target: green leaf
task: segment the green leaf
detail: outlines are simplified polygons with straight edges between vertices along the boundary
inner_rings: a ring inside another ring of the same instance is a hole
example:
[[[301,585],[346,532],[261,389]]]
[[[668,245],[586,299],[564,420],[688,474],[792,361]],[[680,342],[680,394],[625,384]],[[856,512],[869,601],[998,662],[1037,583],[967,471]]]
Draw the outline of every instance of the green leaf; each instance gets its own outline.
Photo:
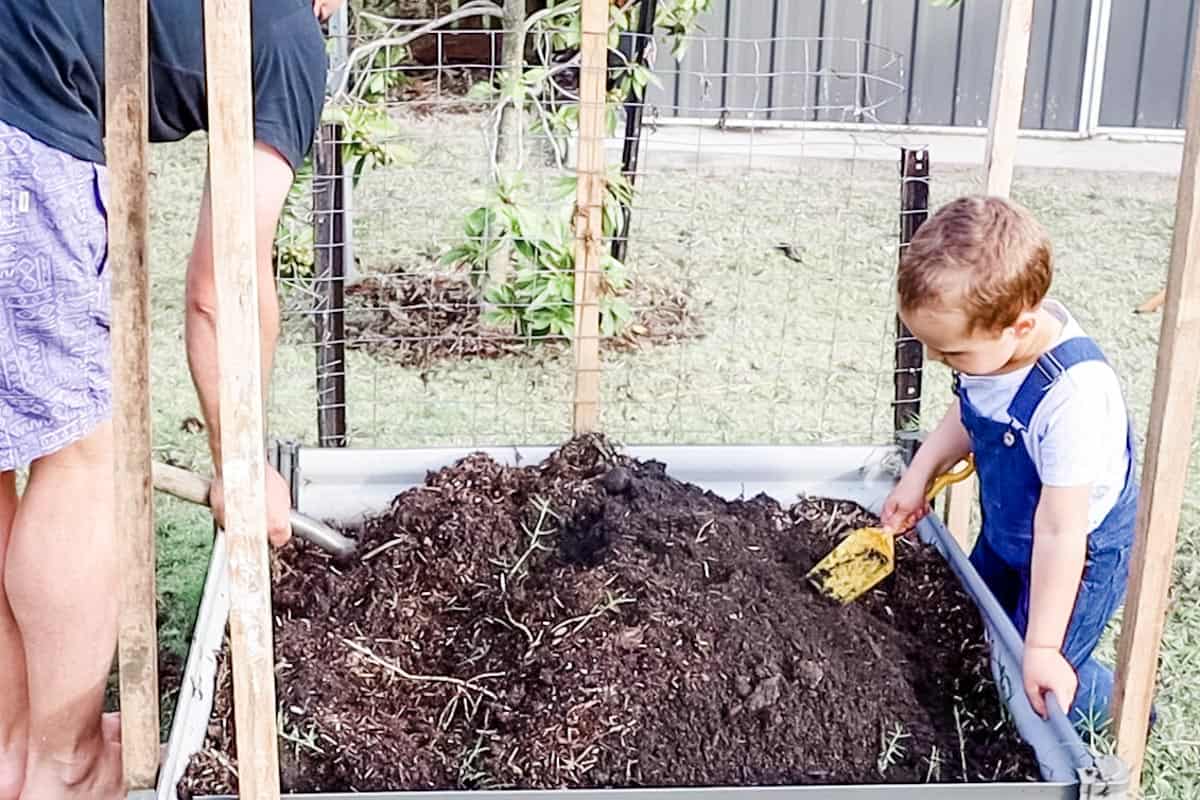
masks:
[[[493,101],[498,97],[499,93],[497,89],[489,82],[485,81],[481,81],[472,85],[467,94],[466,99],[473,102],[486,102]]]

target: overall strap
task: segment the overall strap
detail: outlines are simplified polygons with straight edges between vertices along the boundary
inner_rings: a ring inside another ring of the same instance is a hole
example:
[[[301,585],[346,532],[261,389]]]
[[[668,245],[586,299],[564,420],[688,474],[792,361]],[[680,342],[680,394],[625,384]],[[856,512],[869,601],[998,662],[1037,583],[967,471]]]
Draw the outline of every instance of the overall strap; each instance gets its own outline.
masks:
[[[1081,335],[1063,342],[1039,358],[1016,393],[1007,410],[1016,427],[1027,430],[1034,413],[1048,390],[1064,372],[1077,364],[1089,361],[1107,362],[1101,350],[1092,339]]]

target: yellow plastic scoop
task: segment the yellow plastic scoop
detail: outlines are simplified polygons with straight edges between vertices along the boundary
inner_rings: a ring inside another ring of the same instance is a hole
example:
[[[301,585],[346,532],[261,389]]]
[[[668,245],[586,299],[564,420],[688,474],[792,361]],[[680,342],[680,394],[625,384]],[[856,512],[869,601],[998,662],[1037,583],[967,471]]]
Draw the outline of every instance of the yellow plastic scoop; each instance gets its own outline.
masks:
[[[894,537],[897,532],[879,528],[862,528],[852,532],[825,557],[810,570],[806,577],[825,595],[844,604],[851,602],[875,586],[894,571]],[[974,471],[973,456],[968,456],[961,466],[936,478],[927,492],[927,500],[932,501],[945,487],[968,478]]]

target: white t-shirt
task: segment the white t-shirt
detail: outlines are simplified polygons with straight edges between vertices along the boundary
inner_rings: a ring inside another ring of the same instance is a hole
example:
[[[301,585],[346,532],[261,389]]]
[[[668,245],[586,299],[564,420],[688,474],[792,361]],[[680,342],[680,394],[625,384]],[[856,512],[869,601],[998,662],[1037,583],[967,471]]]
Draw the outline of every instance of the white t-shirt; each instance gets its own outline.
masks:
[[[1022,437],[1043,485],[1066,487],[1090,484],[1089,531],[1096,529],[1117,502],[1123,488],[1128,466],[1126,447],[1128,425],[1126,407],[1118,377],[1109,365],[1101,361],[1088,361],[1069,367],[1047,390]],[[990,419],[1007,424],[1012,421],[1007,411],[1032,366],[998,376],[959,376],[960,384],[976,411]],[[1085,335],[1081,327],[1061,304],[1048,299],[1042,306],[1064,324],[1062,332],[1053,347],[1068,339]]]

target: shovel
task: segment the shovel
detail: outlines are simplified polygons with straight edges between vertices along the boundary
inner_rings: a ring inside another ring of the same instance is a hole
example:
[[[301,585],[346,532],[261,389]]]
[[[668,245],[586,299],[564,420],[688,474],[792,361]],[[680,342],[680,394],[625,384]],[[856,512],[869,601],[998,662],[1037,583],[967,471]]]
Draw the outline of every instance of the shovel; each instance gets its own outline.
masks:
[[[862,528],[852,532],[824,558],[814,566],[806,576],[823,594],[843,604],[851,602],[875,586],[894,571],[894,540],[895,532],[880,528]],[[965,464],[936,478],[925,496],[930,502],[946,487],[969,477],[974,471],[974,456],[968,456]]]
[[[154,488],[186,501],[209,507],[210,481],[185,469],[154,462],[152,468]],[[353,540],[344,536],[325,524],[292,510],[290,514],[290,522],[293,532],[301,538],[323,549],[339,559],[346,559],[353,555],[356,545]]]

